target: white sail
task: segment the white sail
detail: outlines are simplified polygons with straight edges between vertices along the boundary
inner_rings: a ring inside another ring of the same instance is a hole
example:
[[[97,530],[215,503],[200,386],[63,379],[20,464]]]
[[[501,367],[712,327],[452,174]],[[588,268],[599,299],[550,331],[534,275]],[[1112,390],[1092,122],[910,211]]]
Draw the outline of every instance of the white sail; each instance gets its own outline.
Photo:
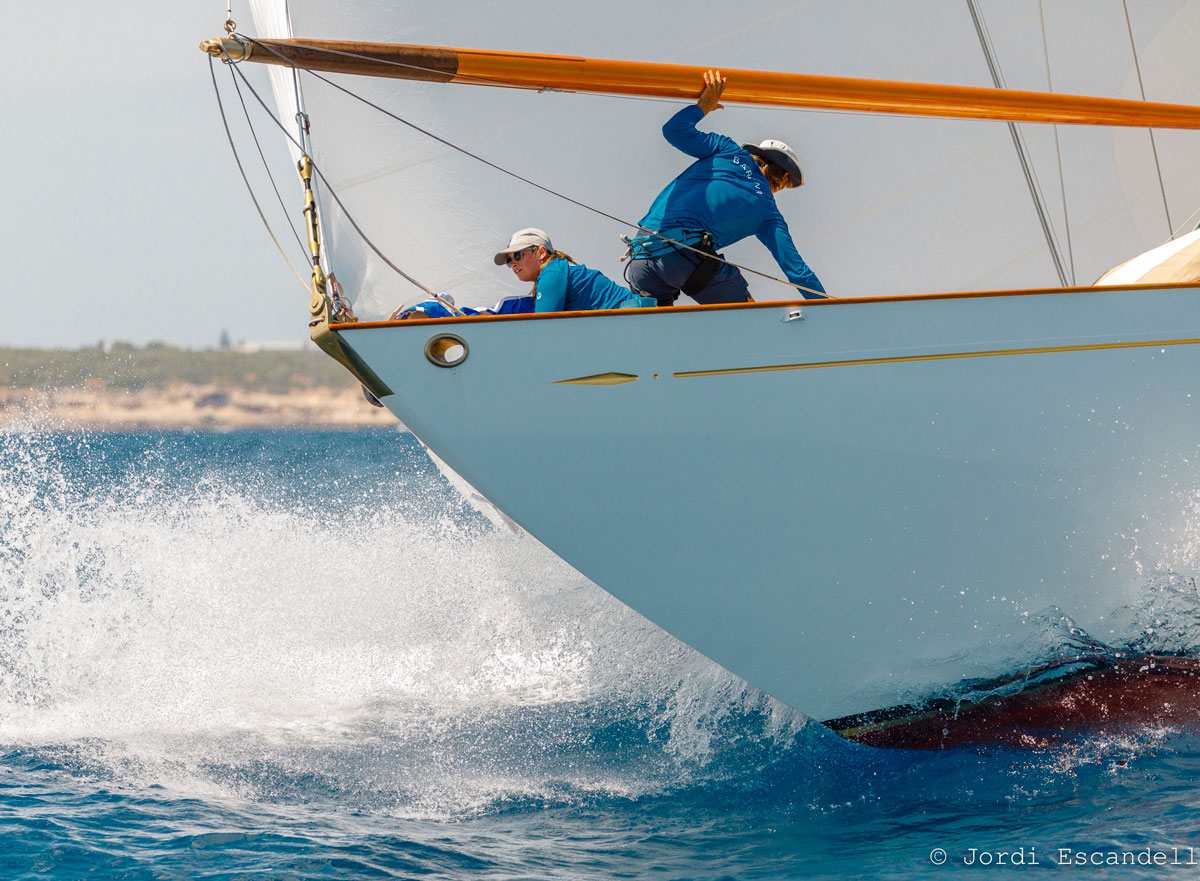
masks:
[[[702,124],[749,142],[776,136],[796,146],[805,169],[807,185],[778,199],[801,253],[832,293],[842,296],[1034,287],[1059,283],[1005,124],[729,107]],[[725,7],[655,2],[624,12],[597,4],[529,3],[517,11],[479,2],[360,2],[353,5],[291,0],[285,5],[295,36],[472,47],[991,86],[976,32],[962,0],[922,3],[918,16],[907,3],[757,3],[732,15]],[[460,305],[488,305],[525,287],[490,262],[490,255],[514,229],[537,225],[577,259],[621,279],[619,235],[630,229],[527,186],[377,113],[305,73],[299,78],[312,123],[314,156],[364,231],[389,258],[430,288],[450,291]],[[664,142],[658,129],[680,103],[333,76],[331,80],[497,164],[622,219],[637,222],[655,194],[689,160]],[[1147,131],[1059,127],[1075,279],[1085,285],[1115,264],[1164,241],[1200,202],[1193,132],[1158,132],[1157,146],[1173,218],[1167,222]],[[1120,0],[1048,5],[1045,25],[1055,91],[1138,98],[1138,85]],[[1129,4],[1148,99],[1200,103],[1200,75],[1186,39],[1200,32],[1197,5],[1168,1]],[[378,318],[423,295],[376,258],[326,199],[331,263],[363,317]],[[1007,86],[1047,90],[1037,2],[982,3]],[[1053,126],[1023,126],[1062,251],[1068,249]],[[778,277],[778,269],[757,241],[729,248],[730,258]],[[793,296],[786,286],[755,278],[752,291],[760,301]],[[259,11],[265,0],[254,9],[264,33],[280,32]],[[276,93],[289,101],[290,75]]]

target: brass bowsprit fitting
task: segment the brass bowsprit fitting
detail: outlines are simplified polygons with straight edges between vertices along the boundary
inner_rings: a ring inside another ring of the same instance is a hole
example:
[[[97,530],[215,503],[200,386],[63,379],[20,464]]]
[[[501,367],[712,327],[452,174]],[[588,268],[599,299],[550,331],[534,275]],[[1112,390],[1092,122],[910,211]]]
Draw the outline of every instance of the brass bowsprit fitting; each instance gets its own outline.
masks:
[[[297,166],[305,190],[305,205],[303,211],[307,221],[306,225],[312,264],[310,313],[313,320],[309,326],[314,326],[330,313],[331,302],[328,296],[326,278],[320,262],[320,236],[318,224],[317,207],[312,187],[313,164],[311,158],[306,154],[301,157]]]
[[[312,265],[310,313],[317,322],[326,312],[333,323],[352,323],[358,320],[333,274],[326,275],[321,265],[320,254],[320,234],[317,213],[317,205],[312,187],[313,163],[306,153],[297,164],[305,189],[305,206],[303,210],[306,218]]]
[[[315,344],[331,357],[343,364],[376,399],[391,395],[392,391],[330,325],[336,323],[357,321],[351,311],[343,305],[341,296],[337,309],[328,292],[329,285],[320,261],[320,238],[317,205],[312,186],[313,163],[308,155],[304,153],[297,166],[304,185],[305,195],[304,213],[306,217],[310,252],[312,259],[310,314],[310,335]]]
[[[312,186],[313,163],[308,155],[304,154],[297,166],[305,188],[305,207],[303,211],[306,217],[312,265],[311,287],[313,296],[309,309],[314,321],[320,321],[320,316],[327,313],[332,323],[352,323],[358,320],[340,285],[332,273],[326,276],[320,262],[320,235],[316,201]]]

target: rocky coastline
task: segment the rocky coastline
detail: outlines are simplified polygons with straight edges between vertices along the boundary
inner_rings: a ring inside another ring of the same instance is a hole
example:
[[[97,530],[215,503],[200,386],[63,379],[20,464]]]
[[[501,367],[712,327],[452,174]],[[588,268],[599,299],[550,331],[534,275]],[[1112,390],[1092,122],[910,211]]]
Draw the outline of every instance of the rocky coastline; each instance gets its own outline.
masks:
[[[34,429],[39,430],[135,431],[144,430],[228,430],[282,428],[357,428],[397,426],[397,421],[387,410],[368,404],[357,384],[343,388],[319,387],[292,390],[283,393],[205,385],[183,385],[135,390],[105,388],[70,388],[58,390],[23,388],[0,390],[0,430]]]
[[[390,412],[366,402],[359,385],[342,366],[310,346],[272,350],[263,345],[200,351],[186,350],[159,343],[136,347],[123,342],[74,350],[0,348],[0,432],[27,429],[60,431],[223,430],[285,428],[356,428],[397,426]]]

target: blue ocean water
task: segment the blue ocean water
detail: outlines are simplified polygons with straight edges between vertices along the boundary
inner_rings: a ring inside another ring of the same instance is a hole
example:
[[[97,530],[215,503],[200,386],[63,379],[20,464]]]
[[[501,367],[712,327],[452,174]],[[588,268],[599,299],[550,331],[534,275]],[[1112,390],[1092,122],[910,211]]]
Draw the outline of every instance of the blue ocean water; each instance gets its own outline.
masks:
[[[0,878],[210,879],[935,878],[951,874],[1037,872],[1086,878],[1188,876],[1200,873],[1200,741],[1194,732],[1164,729],[1078,739],[1040,749],[879,750],[850,744],[736,679],[621,606],[530,538],[492,525],[447,485],[412,436],[399,431],[74,434],[26,430],[0,436]],[[1171,608],[1178,621],[1192,621],[1200,604],[1175,591]]]

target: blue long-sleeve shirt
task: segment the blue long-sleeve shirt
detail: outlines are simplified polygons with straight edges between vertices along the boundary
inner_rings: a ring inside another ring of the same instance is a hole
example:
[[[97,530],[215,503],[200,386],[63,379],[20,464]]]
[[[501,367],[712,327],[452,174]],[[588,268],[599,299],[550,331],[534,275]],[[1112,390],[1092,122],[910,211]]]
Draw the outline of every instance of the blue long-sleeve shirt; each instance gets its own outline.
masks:
[[[825,292],[820,281],[798,253],[766,179],[753,156],[732,139],[721,134],[700,132],[695,125],[705,116],[699,105],[688,105],[672,116],[663,127],[663,135],[672,146],[697,159],[659,194],[639,225],[644,228],[661,230],[680,227],[710,232],[718,250],[752,235],[765,244],[790,282],[814,291]]]
[[[543,266],[536,280],[535,312],[596,310],[616,308],[619,304],[633,296],[628,288],[619,286],[602,273],[580,264],[571,263],[564,259],[556,258]]]

